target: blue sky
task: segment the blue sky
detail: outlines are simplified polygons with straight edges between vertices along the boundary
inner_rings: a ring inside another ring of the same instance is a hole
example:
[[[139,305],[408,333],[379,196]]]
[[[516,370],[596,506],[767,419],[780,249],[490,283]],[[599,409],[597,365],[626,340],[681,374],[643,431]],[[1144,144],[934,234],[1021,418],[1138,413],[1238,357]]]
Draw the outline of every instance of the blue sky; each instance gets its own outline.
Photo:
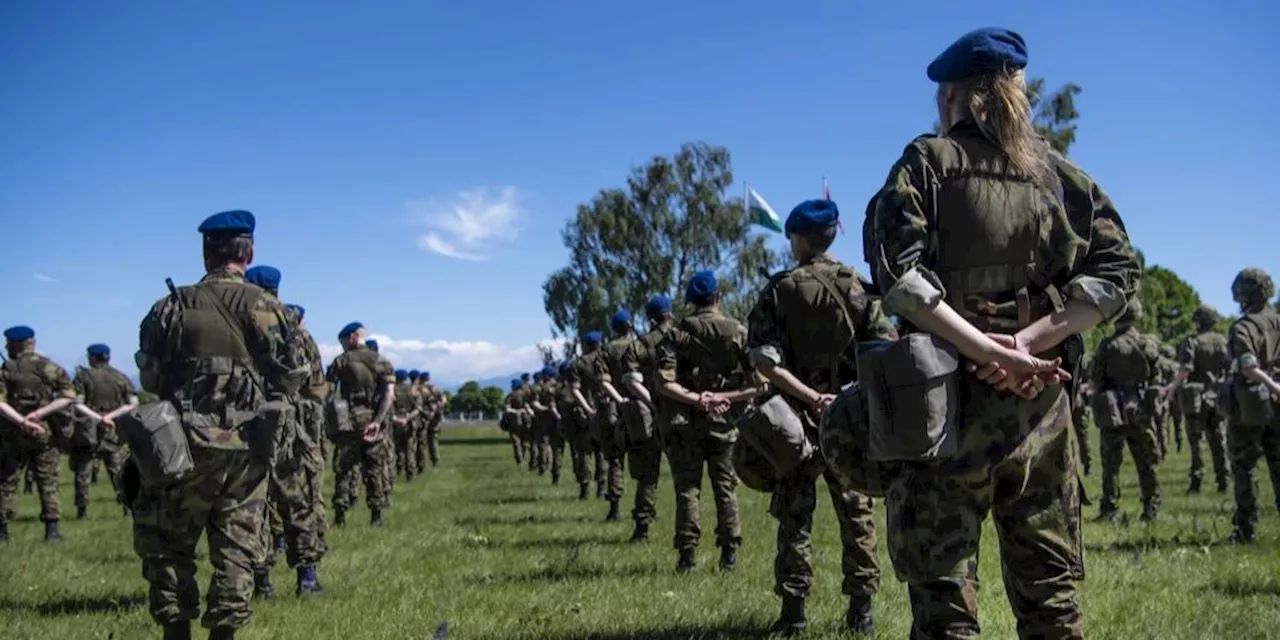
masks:
[[[1109,191],[1148,260],[1174,268],[1223,311],[1230,311],[1229,279],[1248,263],[1277,271],[1266,250],[1275,246],[1274,110],[1280,87],[1277,4],[1260,2],[1077,2],[1073,6],[1005,1],[975,3],[735,2],[343,2],[235,0],[217,3],[65,0],[0,4],[0,41],[6,90],[0,116],[0,214],[4,220],[0,325],[32,324],[44,353],[72,365],[91,341],[112,344],[118,365],[130,370],[138,320],[164,291],[163,277],[190,282],[201,275],[197,223],[213,211],[244,207],[259,214],[258,261],[283,270],[282,296],[307,307],[309,327],[326,344],[346,321],[361,320],[388,343],[397,364],[429,368],[444,382],[532,367],[535,342],[550,336],[539,285],[567,259],[558,234],[576,204],[622,181],[630,167],[696,139],[729,147],[737,179],[749,181],[783,215],[795,202],[819,195],[823,174],[856,234],[864,206],[905,144],[936,118],[924,66],[954,38],[976,26],[1014,27],[1028,39],[1031,75],[1081,84],[1079,140],[1071,155]],[[852,233],[836,244],[837,256],[861,266],[859,243]]]

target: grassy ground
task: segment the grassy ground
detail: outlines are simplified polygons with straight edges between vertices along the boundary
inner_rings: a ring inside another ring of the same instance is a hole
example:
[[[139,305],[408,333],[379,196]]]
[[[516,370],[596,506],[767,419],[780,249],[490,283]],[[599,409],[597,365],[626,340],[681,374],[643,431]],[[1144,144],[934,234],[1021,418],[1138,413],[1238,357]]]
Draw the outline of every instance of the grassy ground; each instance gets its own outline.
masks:
[[[281,565],[274,574],[281,599],[258,606],[256,619],[241,635],[245,638],[335,638],[392,640],[430,638],[441,621],[449,621],[452,638],[757,638],[776,616],[778,602],[772,594],[773,522],[767,514],[767,496],[740,488],[745,545],[737,574],[720,575],[708,525],[697,572],[685,577],[674,574],[675,553],[670,547],[674,501],[669,476],[664,475],[653,541],[645,546],[626,545],[630,523],[604,523],[604,501],[578,502],[572,480],[558,485],[514,466],[508,443],[495,428],[446,429],[442,466],[410,484],[398,484],[386,528],[370,530],[364,508],[352,512],[350,525],[329,535],[333,550],[320,571],[328,593],[318,600],[300,601],[292,595],[293,574]],[[1186,453],[1172,455],[1160,472],[1166,496],[1162,522],[1149,526],[1137,523],[1138,495],[1131,464],[1123,471],[1125,524],[1087,524],[1088,574],[1083,593],[1090,638],[1262,638],[1280,635],[1280,524],[1272,507],[1265,510],[1258,545],[1246,549],[1218,544],[1230,531],[1231,498],[1214,493],[1185,497]],[[66,521],[64,545],[43,545],[35,496],[20,496],[12,543],[0,549],[0,638],[159,638],[146,610],[146,587],[132,549],[128,522],[110,503],[106,482],[93,487],[97,505],[86,522]],[[811,637],[838,637],[844,602],[839,593],[839,540],[829,503],[821,502],[815,537],[817,579],[810,606]],[[987,638],[1013,638],[1014,624],[1003,594],[993,530],[987,528],[982,558],[981,618]],[[890,574],[876,603],[881,637],[906,638],[910,620],[904,589]],[[703,504],[703,523],[715,522],[708,495]],[[63,503],[70,509],[73,495],[64,472]],[[1085,484],[1097,496],[1097,471]],[[1267,486],[1261,504],[1274,504]]]

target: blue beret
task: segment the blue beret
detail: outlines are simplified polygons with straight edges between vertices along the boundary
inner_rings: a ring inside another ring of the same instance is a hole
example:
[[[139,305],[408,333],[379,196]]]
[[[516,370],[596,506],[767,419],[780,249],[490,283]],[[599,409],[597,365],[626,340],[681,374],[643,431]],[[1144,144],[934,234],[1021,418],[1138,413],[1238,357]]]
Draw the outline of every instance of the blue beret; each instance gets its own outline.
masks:
[[[423,371],[420,371],[420,378],[424,379],[425,380],[430,380],[430,372],[425,370],[421,370]]]
[[[339,340],[344,340],[355,332],[364,328],[362,324],[358,322],[351,322],[340,330],[338,337]]]
[[[397,380],[405,380],[408,376],[408,371],[402,369],[398,369],[394,372]]]
[[[519,378],[510,380],[511,388],[516,389],[522,386],[522,382]]]
[[[213,234],[218,233],[227,234],[252,235],[256,227],[256,220],[253,214],[247,211],[239,210],[234,210],[215,214],[206,219],[197,229],[202,234]]]
[[[521,379],[523,380],[527,380],[530,378],[530,374],[526,372],[526,373],[521,374]]]
[[[87,354],[94,356],[110,356],[110,349],[108,345],[99,343],[88,345],[87,350]]]
[[[592,331],[584,335],[583,340],[585,344],[599,344],[602,340],[602,334],[598,331]]]
[[[718,292],[718,282],[713,271],[705,270],[696,273],[691,280],[686,290],[685,301],[691,303],[703,300]]]
[[[295,304],[287,304],[287,308],[293,311],[297,315],[300,320],[305,317],[305,308],[299,305]]]
[[[542,368],[541,372],[544,377],[550,377],[556,375],[556,369],[549,365]]]
[[[793,234],[805,234],[828,229],[837,225],[839,214],[837,205],[832,200],[816,199],[802,202],[791,211],[785,223],[785,233],[788,238]]]
[[[618,309],[611,318],[611,327],[616,328],[633,324],[632,323],[632,315],[628,310],[622,309]]]
[[[270,266],[263,265],[250,268],[245,274],[246,281],[259,287],[266,289],[278,289],[281,278],[281,272],[277,269]]]
[[[558,366],[559,372],[562,374],[566,373],[571,367],[572,362],[567,360],[562,362]]]
[[[377,340],[369,339],[364,342],[366,347],[377,351],[378,345]]]
[[[18,342],[34,338],[35,334],[34,330],[27,326],[14,326],[4,331],[4,336],[7,341]]]
[[[645,306],[646,315],[655,316],[671,312],[671,301],[666,295],[656,295],[649,299]]]
[[[420,371],[416,370],[409,370],[407,373],[407,377],[410,379],[418,379],[420,376]]]
[[[1012,69],[1022,69],[1027,65],[1028,59],[1025,41],[1018,33],[1003,28],[983,28],[968,33],[962,36],[937,57],[927,68],[927,75],[930,80],[939,83],[958,82],[984,73]]]

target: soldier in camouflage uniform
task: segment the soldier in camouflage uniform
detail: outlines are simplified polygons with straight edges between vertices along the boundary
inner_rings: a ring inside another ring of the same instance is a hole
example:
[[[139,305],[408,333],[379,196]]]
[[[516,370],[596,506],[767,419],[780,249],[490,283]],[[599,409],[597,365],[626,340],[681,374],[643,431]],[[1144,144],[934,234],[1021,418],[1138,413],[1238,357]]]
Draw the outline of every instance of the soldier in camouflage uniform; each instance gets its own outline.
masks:
[[[1187,438],[1191,456],[1189,494],[1199,494],[1204,470],[1201,443],[1202,439],[1207,439],[1219,493],[1226,493],[1230,480],[1230,464],[1226,454],[1226,438],[1225,423],[1219,408],[1219,392],[1230,373],[1231,359],[1226,336],[1215,330],[1219,314],[1210,306],[1201,306],[1193,314],[1198,333],[1184,340],[1179,358],[1180,367],[1172,381],[1162,392],[1163,400],[1179,407],[1186,418]]]
[[[39,492],[41,507],[40,519],[45,525],[45,541],[62,540],[58,525],[61,517],[58,479],[61,452],[55,447],[56,430],[46,422],[49,416],[68,407],[76,401],[76,392],[69,376],[63,368],[35,351],[35,333],[30,327],[16,326],[4,331],[8,358],[0,368],[0,416],[6,419],[0,426],[0,545],[9,540],[8,525],[14,514],[14,495],[25,465],[30,469]]]
[[[660,476],[663,442],[671,437],[670,419],[673,412],[672,401],[661,394],[658,388],[657,352],[659,344],[664,340],[674,327],[669,297],[658,295],[646,302],[645,311],[650,329],[645,335],[632,342],[625,354],[620,368],[625,372],[622,379],[626,390],[632,398],[628,453],[631,475],[637,482],[635,504],[632,514],[635,526],[631,542],[646,542],[649,537],[649,527],[656,514],[657,485]]]
[[[285,305],[288,319],[299,348],[307,358],[308,366],[301,385],[295,390],[278,390],[268,387],[268,394],[280,393],[288,398],[294,409],[295,420],[281,435],[278,442],[278,453],[268,477],[268,492],[269,526],[262,529],[265,557],[254,568],[255,597],[273,599],[275,595],[269,576],[280,555],[285,555],[287,563],[297,574],[297,595],[320,594],[323,590],[317,578],[317,566],[325,552],[318,528],[318,517],[314,510],[314,501],[309,489],[307,468],[314,444],[304,425],[310,404],[318,397],[314,391],[323,381],[322,363],[310,358],[317,353],[307,341],[312,339],[301,327],[301,317],[292,307]],[[279,303],[279,288],[282,274],[273,267],[262,265],[247,270],[245,277],[246,282],[262,288],[269,297]]]
[[[571,370],[571,388],[576,405],[585,416],[585,428],[580,431],[575,464],[575,473],[580,483],[586,483],[589,455],[594,461],[594,478],[597,484],[596,498],[605,499],[611,477],[608,472],[597,428],[598,412],[596,407],[599,385],[598,364],[603,355],[601,349],[602,335],[594,331],[585,334],[582,339],[583,354],[574,360]]]
[[[1232,298],[1240,305],[1242,316],[1231,326],[1228,336],[1229,351],[1232,358],[1231,411],[1228,438],[1236,505],[1232,540],[1246,544],[1255,542],[1259,508],[1257,504],[1257,482],[1254,472],[1259,460],[1265,459],[1278,509],[1280,509],[1280,420],[1276,404],[1280,389],[1280,315],[1268,304],[1275,293],[1274,281],[1264,270],[1250,267],[1241,271],[1232,282]]]
[[[592,477],[588,459],[591,454],[589,418],[586,412],[579,404],[575,395],[575,385],[577,381],[575,374],[575,363],[577,358],[560,363],[560,395],[558,405],[561,412],[561,432],[563,440],[560,446],[568,444],[571,468],[579,487],[579,500],[584,501],[589,500]],[[556,446],[553,441],[553,456],[556,455]]]
[[[421,397],[413,382],[420,377],[415,372],[399,369],[395,371],[396,385],[392,418],[394,455],[397,474],[403,474],[406,480],[412,480],[417,466],[414,459],[415,445],[415,432],[420,415]]]
[[[303,483],[299,490],[308,498],[313,521],[311,530],[318,539],[321,555],[328,550],[325,538],[327,527],[325,507],[323,474],[325,459],[323,404],[330,390],[318,346],[305,324],[305,309],[298,305],[286,305],[297,319],[296,332],[311,368],[307,383],[302,389],[300,401],[301,429],[297,442],[303,470]],[[304,565],[300,582],[306,583],[310,573]],[[305,593],[313,589],[299,589]]]
[[[394,489],[395,472],[394,467],[394,453],[392,440],[388,434],[385,440],[387,450],[386,455],[380,458],[383,462],[380,472],[380,481],[383,486],[389,506]],[[370,338],[364,342],[366,348],[375,354],[379,354],[379,346],[376,340]],[[359,465],[361,475],[366,483],[370,482],[370,468],[366,465]],[[383,425],[386,432],[390,430],[385,428],[389,425]]]
[[[215,214],[200,225],[206,274],[198,284],[179,288],[155,304],[141,323],[137,360],[142,387],[180,410],[194,468],[172,484],[162,487],[143,486],[133,503],[134,544],[150,586],[150,607],[153,618],[164,627],[165,640],[191,638],[190,621],[200,615],[194,553],[202,533],[208,532],[209,559],[214,564],[203,622],[213,639],[232,638],[250,619],[254,564],[266,555],[262,539],[271,455],[256,430],[266,428],[257,415],[266,401],[297,393],[310,366],[296,334],[293,317],[277,299],[244,280],[244,270],[253,258],[254,216],[242,210]]]
[[[513,449],[513,453],[517,467],[522,466],[524,453],[524,432],[523,427],[525,412],[525,400],[526,392],[523,388],[523,382],[517,377],[510,382],[511,389],[505,400],[502,422],[510,436]]]
[[[785,229],[797,267],[774,275],[761,293],[749,317],[748,347],[752,364],[788,400],[804,424],[807,438],[816,445],[822,414],[845,385],[856,381],[856,345],[859,340],[895,340],[898,335],[877,301],[869,299],[856,271],[826,254],[835,237],[839,214],[836,204],[829,200],[810,200],[795,207],[786,220]],[[842,486],[818,454],[791,475],[776,481],[769,510],[778,522],[777,547],[774,565],[775,593],[782,598],[782,611],[774,631],[793,636],[807,628],[805,601],[813,584],[812,528],[817,502],[816,480],[824,477],[841,531],[843,581],[842,592],[851,599],[845,621],[852,632],[875,637],[872,597],[879,591],[880,579],[872,499]]]
[[[621,393],[620,388],[625,371],[623,361],[625,354],[636,339],[630,312],[625,310],[617,310],[611,319],[610,326],[615,337],[604,344],[601,349],[601,356],[596,362],[599,391],[596,403],[599,412],[597,416],[597,434],[608,469],[608,490],[606,495],[610,503],[606,521],[620,521],[620,502],[625,490],[624,472],[627,447],[627,416],[632,412],[631,399]]]
[[[547,440],[545,415],[550,412],[550,407],[540,401],[546,398],[546,374],[544,369],[533,373],[533,382],[528,391],[527,406],[529,414],[529,434],[527,438],[530,443],[531,456],[529,470],[537,472],[541,475],[545,474],[548,467],[549,447]]]
[[[384,471],[394,453],[385,427],[393,405],[395,394],[395,372],[391,364],[376,352],[362,345],[364,326],[355,321],[345,326],[338,335],[344,350],[330,365],[326,377],[333,386],[331,393],[338,393],[349,404],[352,424],[362,432],[341,435],[336,442],[335,459],[336,471],[334,504],[335,512],[334,526],[345,526],[345,514],[356,501],[357,483],[362,476],[366,491],[366,503],[371,512],[371,526],[383,526],[382,514],[390,503]]]
[[[538,453],[538,470],[540,475],[551,472],[553,485],[558,485],[560,478],[561,468],[553,462],[552,440],[559,427],[561,414],[557,404],[560,386],[556,378],[556,369],[547,365],[541,371],[541,382],[535,389],[535,396],[532,403],[535,414],[533,419],[536,424],[537,441],[535,449]]]
[[[1176,452],[1182,452],[1184,412],[1180,403],[1161,399],[1161,403],[1165,408],[1167,434],[1174,440]],[[1178,352],[1173,346],[1164,343],[1160,347],[1161,358],[1161,383],[1167,386],[1176,378],[1180,368]]]
[[[982,29],[962,36],[929,65],[928,77],[939,84],[936,99],[943,134],[921,136],[908,145],[887,179],[864,226],[864,254],[881,293],[885,313],[901,317],[903,334],[925,331],[953,345],[975,376],[961,378],[955,401],[961,428],[955,453],[927,462],[901,462],[885,493],[888,544],[897,576],[907,582],[914,620],[913,638],[971,638],[978,635],[977,561],[983,520],[993,515],[1007,594],[1022,638],[1083,638],[1083,618],[1076,584],[1084,575],[1076,449],[1072,441],[1069,404],[1061,385],[1060,354],[1069,368],[1081,347],[1073,337],[1121,313],[1141,273],[1121,220],[1106,195],[1086,174],[1036,136],[1025,94],[1026,46],[1020,35],[1004,29]]]
[[[1151,389],[1156,395],[1153,401],[1161,461],[1168,456],[1168,441],[1176,436],[1173,431],[1174,418],[1173,413],[1174,407],[1170,403],[1165,401],[1159,390],[1173,381],[1179,368],[1175,358],[1176,354],[1171,346],[1159,343],[1159,336],[1151,336],[1156,340],[1158,357],[1155,367],[1155,373]]]
[[[438,467],[440,460],[440,452],[439,443],[445,398],[443,392],[430,381],[430,371],[421,371],[421,377],[428,406],[428,414],[425,421],[426,452],[430,460],[432,467]],[[425,459],[419,454],[418,461],[420,474],[425,471]],[[419,449],[420,453],[422,449],[421,443]]]
[[[658,346],[658,370],[662,393],[677,403],[671,422],[672,435],[667,451],[676,493],[676,509],[674,545],[678,552],[677,572],[690,572],[696,567],[696,549],[700,540],[699,499],[704,469],[709,476],[717,512],[716,543],[721,550],[720,567],[727,572],[736,568],[741,536],[736,489],[738,481],[732,462],[733,445],[737,438],[736,420],[747,403],[757,395],[761,387],[749,363],[746,349],[747,329],[741,323],[720,313],[718,281],[712,271],[700,271],[693,276],[686,290],[685,301],[695,308],[689,316],[682,318]]]
[[[87,349],[89,368],[79,368],[73,381],[76,394],[82,401],[75,408],[80,415],[71,444],[71,464],[75,477],[75,496],[78,520],[86,518],[90,497],[90,487],[93,463],[100,459],[105,465],[113,488],[119,496],[117,483],[126,455],[115,429],[115,419],[137,406],[137,393],[131,380],[122,372],[110,365],[110,348],[104,344],[92,344]]]
[[[1071,403],[1070,407],[1077,444],[1077,449],[1081,464],[1083,475],[1087,476],[1091,475],[1092,460],[1090,444],[1089,427],[1092,416],[1090,405],[1089,386],[1085,378],[1092,362],[1086,356],[1073,374],[1073,379],[1068,382],[1068,392]]]
[[[565,448],[580,423],[577,406],[573,398],[568,378],[571,362],[562,361],[554,365],[556,372],[555,399],[558,419],[550,435],[549,442],[553,478],[558,478],[563,475]],[[580,499],[586,499],[585,495],[579,495]]]

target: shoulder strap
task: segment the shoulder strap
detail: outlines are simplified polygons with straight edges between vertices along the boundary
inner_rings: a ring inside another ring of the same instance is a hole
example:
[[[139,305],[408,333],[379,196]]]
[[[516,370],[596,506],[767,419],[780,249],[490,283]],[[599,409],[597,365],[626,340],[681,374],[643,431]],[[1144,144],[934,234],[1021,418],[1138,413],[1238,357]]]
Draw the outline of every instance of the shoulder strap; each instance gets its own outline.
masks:
[[[839,290],[835,283],[818,269],[806,268],[806,272],[815,278],[823,288],[827,290],[835,299],[850,329],[852,335],[852,339],[856,340],[857,336],[857,326],[853,320],[853,315],[848,308],[847,299],[847,294],[842,294]]]

